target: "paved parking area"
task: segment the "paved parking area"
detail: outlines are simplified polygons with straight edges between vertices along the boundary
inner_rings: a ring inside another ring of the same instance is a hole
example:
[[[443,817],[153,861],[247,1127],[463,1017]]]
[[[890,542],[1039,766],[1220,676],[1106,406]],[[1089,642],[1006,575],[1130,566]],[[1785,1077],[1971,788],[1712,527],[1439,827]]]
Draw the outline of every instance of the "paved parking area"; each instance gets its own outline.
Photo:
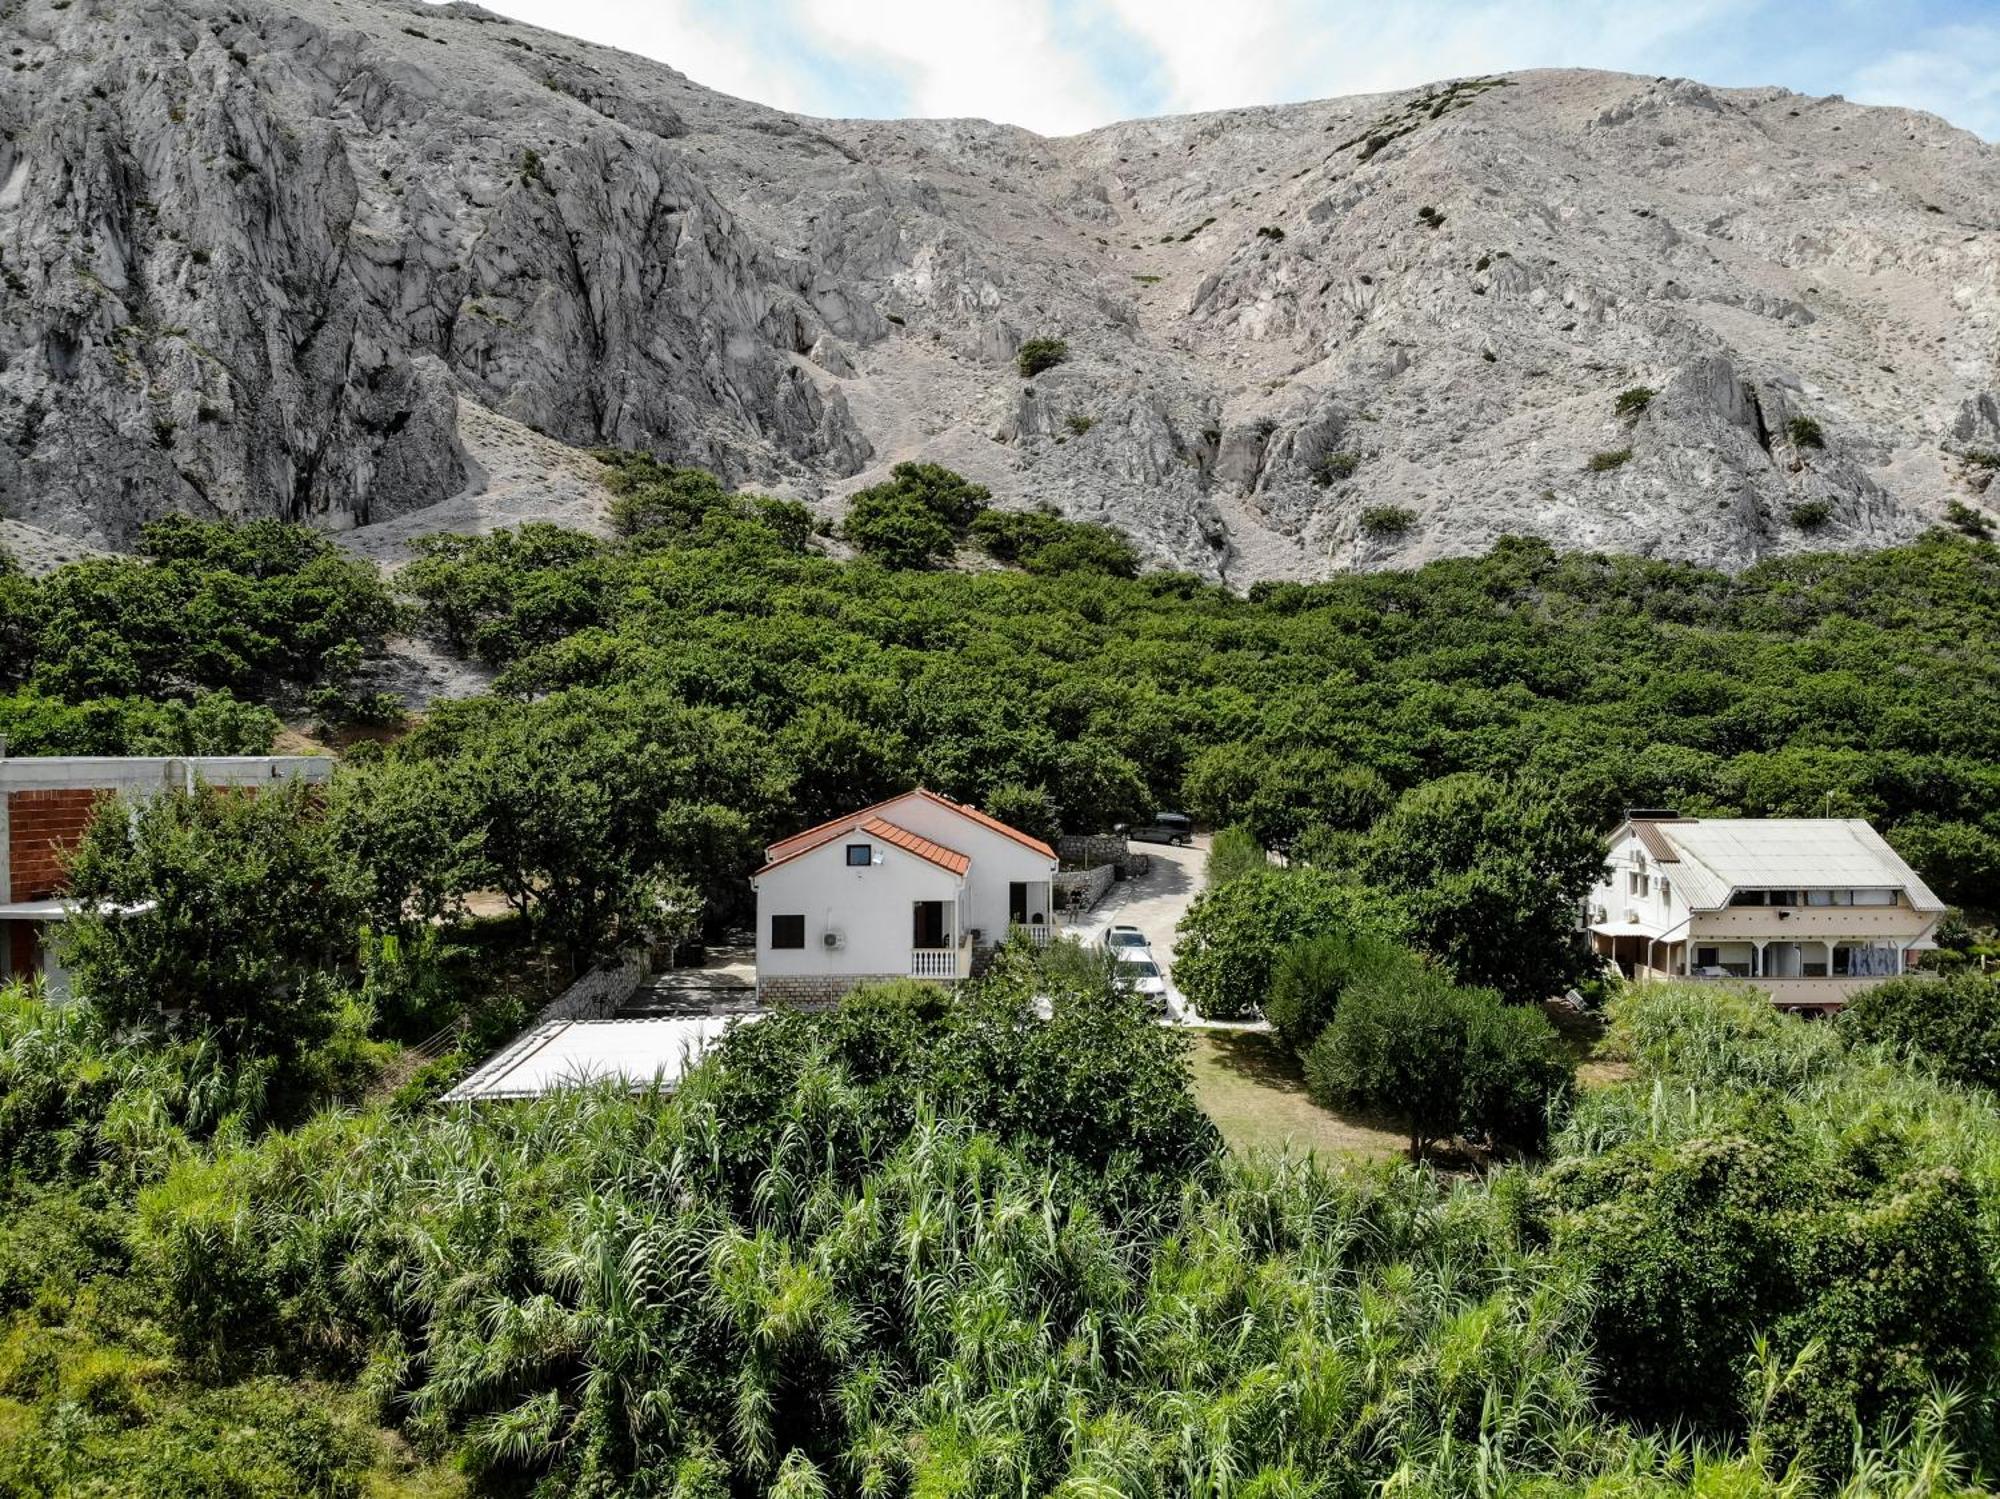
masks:
[[[1155,958],[1171,973],[1175,953],[1176,927],[1193,899],[1203,888],[1209,836],[1199,833],[1189,847],[1133,843],[1133,851],[1151,855],[1151,868],[1145,876],[1115,884],[1097,907],[1079,925],[1066,930],[1088,944],[1095,943],[1112,924],[1135,925],[1150,938]],[[1194,1019],[1177,987],[1170,986],[1169,1009],[1177,1020]]]

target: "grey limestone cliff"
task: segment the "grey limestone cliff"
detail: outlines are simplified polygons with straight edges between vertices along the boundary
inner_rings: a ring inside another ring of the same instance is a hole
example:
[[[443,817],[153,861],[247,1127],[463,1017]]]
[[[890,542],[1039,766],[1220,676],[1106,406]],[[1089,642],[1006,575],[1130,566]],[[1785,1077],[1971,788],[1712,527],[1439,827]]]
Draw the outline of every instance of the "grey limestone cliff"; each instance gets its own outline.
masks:
[[[1121,124],[1060,141],[978,121],[810,121],[705,91],[664,66],[508,22],[476,7],[363,0],[0,0],[0,473],[0,513],[22,534],[114,547],[162,511],[293,516],[379,540],[538,513],[532,444],[641,447],[837,511],[842,497],[906,457],[950,463],[1013,504],[1044,503],[1123,527],[1159,560],[1242,581],[1475,551],[1503,533],[1733,566],[1802,546],[1878,546],[1913,535],[1955,501],[1981,506],[2000,444],[2000,151],[1929,116],[1785,93],[1587,72],[1526,73],[1364,98]],[[548,457],[548,513],[584,520],[575,464]],[[1032,336],[1067,340],[1067,360],[1024,380],[1013,355]]]

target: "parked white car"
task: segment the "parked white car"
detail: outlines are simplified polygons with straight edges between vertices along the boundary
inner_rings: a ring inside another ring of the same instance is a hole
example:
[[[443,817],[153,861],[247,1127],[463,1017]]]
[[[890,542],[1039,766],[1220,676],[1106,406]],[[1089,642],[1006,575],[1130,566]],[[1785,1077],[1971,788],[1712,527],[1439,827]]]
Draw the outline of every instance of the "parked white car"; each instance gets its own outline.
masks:
[[[1144,932],[1135,926],[1120,924],[1109,927],[1101,939],[1101,945],[1107,950],[1117,955],[1135,951],[1150,954],[1150,941]]]
[[[1167,1008],[1167,976],[1148,948],[1119,950],[1115,966],[1115,977],[1119,985],[1142,997],[1150,1009],[1163,1010]]]

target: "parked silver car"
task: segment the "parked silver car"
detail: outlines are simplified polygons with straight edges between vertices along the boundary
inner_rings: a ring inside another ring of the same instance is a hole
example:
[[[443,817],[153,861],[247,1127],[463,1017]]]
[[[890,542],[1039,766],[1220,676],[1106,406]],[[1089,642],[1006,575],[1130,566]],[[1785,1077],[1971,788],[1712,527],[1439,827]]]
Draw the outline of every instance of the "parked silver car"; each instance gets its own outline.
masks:
[[[1100,940],[1103,947],[1115,954],[1121,954],[1133,950],[1146,951],[1150,950],[1150,942],[1145,933],[1135,926],[1118,924],[1110,927]]]

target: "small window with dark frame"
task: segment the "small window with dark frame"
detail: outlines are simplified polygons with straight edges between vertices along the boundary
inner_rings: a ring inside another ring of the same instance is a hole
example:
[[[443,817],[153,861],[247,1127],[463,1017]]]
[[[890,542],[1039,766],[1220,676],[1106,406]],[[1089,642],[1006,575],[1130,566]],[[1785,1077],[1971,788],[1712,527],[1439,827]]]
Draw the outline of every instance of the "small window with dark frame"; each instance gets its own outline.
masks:
[[[850,867],[861,867],[870,866],[873,861],[872,844],[860,843],[846,845],[846,864]]]
[[[788,915],[774,914],[771,918],[770,945],[771,949],[803,949],[805,945],[805,917],[801,914]]]

